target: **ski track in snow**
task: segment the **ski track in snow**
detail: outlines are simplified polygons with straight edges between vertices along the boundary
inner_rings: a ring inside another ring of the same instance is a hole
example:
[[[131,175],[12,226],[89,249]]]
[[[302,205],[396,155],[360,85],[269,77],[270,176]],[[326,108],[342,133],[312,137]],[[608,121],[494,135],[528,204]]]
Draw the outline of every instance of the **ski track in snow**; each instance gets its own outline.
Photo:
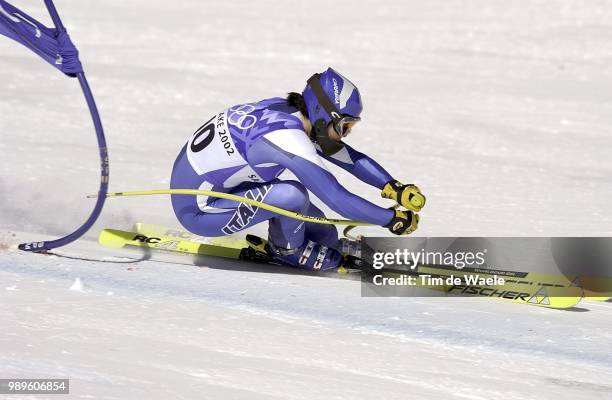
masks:
[[[378,396],[397,398],[406,390],[418,398],[483,399],[502,394],[522,398],[574,398],[578,394],[610,394],[612,389],[601,377],[612,377],[612,357],[605,349],[610,342],[609,324],[612,304],[584,302],[574,311],[551,310],[481,299],[405,298],[360,298],[358,281],[260,272],[236,271],[154,261],[127,263],[84,262],[63,257],[34,255],[8,251],[0,259],[1,302],[9,307],[0,311],[0,319],[12,322],[0,333],[1,355],[0,374],[31,376],[52,373],[71,377],[75,393],[121,398],[154,391],[161,398],[170,394],[172,385],[188,384],[207,394],[225,398],[372,398]],[[64,250],[68,254],[85,254],[92,259],[105,253],[85,241]],[[189,258],[167,256],[176,261],[188,264]],[[180,399],[195,395],[186,389]],[[81,282],[77,291],[73,290],[77,279]]]
[[[173,161],[187,136],[212,114],[230,105],[300,90],[308,76],[330,64],[351,78],[362,90],[365,106],[363,120],[347,140],[382,163],[400,180],[417,183],[429,197],[418,234],[422,236],[576,236],[612,234],[612,167],[608,151],[612,148],[611,3],[604,1],[530,0],[514,3],[498,0],[445,0],[381,3],[339,1],[330,6],[319,1],[301,3],[269,1],[208,4],[193,0],[165,3],[140,0],[85,3],[72,0],[55,1],[79,49],[101,113],[108,139],[111,167],[111,191],[167,187]],[[13,247],[18,242],[64,234],[84,220],[93,204],[83,196],[97,191],[99,165],[89,116],[78,87],[20,47],[2,37],[0,51],[0,377],[71,377],[71,398],[120,399],[194,399],[488,399],[502,396],[515,399],[612,399],[612,303],[581,302],[573,311],[557,311],[481,299],[406,298],[360,298],[359,281],[233,270],[231,262],[207,261],[200,269],[177,257],[121,264],[18,253]],[[86,239],[60,251],[97,260],[126,254],[99,248],[94,241],[101,227],[129,228],[136,220],[176,226],[168,197],[113,199]],[[379,193],[332,167],[345,187],[381,205]],[[35,17],[46,21],[42,6],[17,2]],[[312,10],[331,8],[332,12],[312,15]],[[384,235],[380,229],[368,228],[364,233]],[[265,235],[264,225],[252,233]],[[17,400],[44,396],[17,396]]]

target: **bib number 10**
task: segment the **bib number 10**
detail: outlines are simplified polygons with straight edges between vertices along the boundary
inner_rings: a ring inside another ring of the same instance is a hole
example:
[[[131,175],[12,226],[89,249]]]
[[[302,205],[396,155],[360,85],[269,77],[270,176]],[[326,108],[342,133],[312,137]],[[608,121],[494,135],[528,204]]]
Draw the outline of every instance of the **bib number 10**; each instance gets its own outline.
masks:
[[[197,153],[205,149],[212,143],[217,135],[222,145],[228,155],[232,155],[235,151],[225,123],[225,113],[221,113],[215,116],[214,116],[195,132],[190,144],[190,148],[192,152]]]

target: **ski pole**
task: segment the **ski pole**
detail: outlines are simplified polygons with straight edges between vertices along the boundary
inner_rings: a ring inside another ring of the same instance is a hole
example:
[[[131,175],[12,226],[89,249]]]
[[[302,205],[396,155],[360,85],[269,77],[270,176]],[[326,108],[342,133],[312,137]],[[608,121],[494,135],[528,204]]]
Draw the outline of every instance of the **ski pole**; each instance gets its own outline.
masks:
[[[185,189],[160,189],[156,190],[151,190],[123,192],[107,193],[105,197],[120,197],[135,196],[158,195],[170,194],[193,195],[202,195],[228,199],[258,207],[287,217],[303,221],[320,224],[337,225],[370,226],[375,226],[375,224],[365,222],[349,220],[310,216],[301,214],[277,207],[267,203],[244,197],[228,193],[207,190]],[[99,195],[88,195],[87,198],[97,198]]]

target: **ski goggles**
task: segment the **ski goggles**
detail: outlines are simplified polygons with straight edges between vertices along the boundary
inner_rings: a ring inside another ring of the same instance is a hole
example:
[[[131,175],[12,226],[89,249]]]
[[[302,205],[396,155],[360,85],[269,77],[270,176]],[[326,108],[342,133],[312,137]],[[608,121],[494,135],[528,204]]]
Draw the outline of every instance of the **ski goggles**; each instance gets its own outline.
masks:
[[[323,89],[319,80],[320,74],[317,73],[308,79],[307,83],[312,89],[319,103],[331,118],[335,131],[343,138],[348,135],[355,124],[360,121],[360,117],[355,117],[345,114],[340,114],[340,112],[332,101],[328,98]]]
[[[344,139],[348,135],[355,124],[361,120],[359,117],[354,117],[347,115],[343,115],[341,118],[337,119],[334,118],[333,122],[335,131]]]

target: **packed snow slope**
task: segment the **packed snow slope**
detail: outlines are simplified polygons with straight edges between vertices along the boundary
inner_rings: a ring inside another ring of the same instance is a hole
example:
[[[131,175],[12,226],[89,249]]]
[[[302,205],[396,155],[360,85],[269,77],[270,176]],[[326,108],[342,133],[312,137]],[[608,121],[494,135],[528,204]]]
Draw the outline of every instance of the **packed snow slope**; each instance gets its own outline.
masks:
[[[116,263],[17,253],[13,246],[21,241],[63,235],[84,221],[94,204],[83,195],[97,191],[99,161],[91,122],[77,82],[66,78],[18,45],[2,37],[0,55],[0,377],[70,377],[72,398],[126,399],[139,398],[318,399],[397,398],[426,399],[485,399],[504,396],[519,399],[612,399],[612,304],[585,302],[571,311],[557,311],[477,299],[361,299],[358,281],[246,270],[229,262],[187,259],[134,261],[96,245],[95,238],[101,227],[129,228],[136,221],[176,225],[167,196],[109,200],[102,218],[87,237],[62,252]],[[606,1],[559,1],[446,0],[391,2],[281,2],[121,1],[89,2],[59,0],[55,2],[80,51],[108,136],[112,191],[167,187],[173,160],[186,138],[215,112],[234,104],[301,90],[310,74],[331,65],[351,78],[361,89],[366,111],[347,142],[384,164],[398,180],[417,183],[429,197],[418,236],[576,236],[612,234],[612,163],[608,157],[612,142],[612,4]],[[332,167],[346,187],[382,205],[378,192]],[[16,5],[48,22],[41,2],[15,1]],[[372,227],[363,233],[385,235],[386,231]]]
[[[486,399],[502,397],[516,399],[600,399],[612,397],[611,303],[584,302],[569,312],[506,303],[489,299],[463,298],[361,298],[359,281],[237,270],[230,263],[214,262],[215,268],[196,267],[180,256],[174,260],[185,264],[146,261],[132,262],[125,258],[106,258],[117,263],[88,262],[55,256],[36,256],[7,252],[0,260],[0,321],[0,377],[70,377],[73,398],[119,399],[378,399]],[[99,257],[92,245],[83,244],[63,251]]]

